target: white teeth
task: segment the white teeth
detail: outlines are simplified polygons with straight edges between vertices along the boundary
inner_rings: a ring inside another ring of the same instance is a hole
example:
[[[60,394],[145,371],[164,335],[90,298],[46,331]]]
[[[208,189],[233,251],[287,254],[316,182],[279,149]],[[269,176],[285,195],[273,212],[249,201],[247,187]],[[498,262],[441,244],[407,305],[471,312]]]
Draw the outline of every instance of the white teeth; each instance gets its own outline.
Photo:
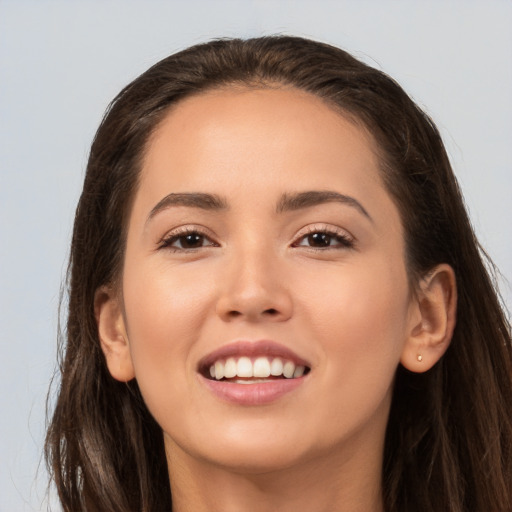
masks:
[[[283,363],[281,359],[279,358],[274,358],[270,366],[270,374],[273,376],[279,376],[283,374]]]
[[[302,376],[304,374],[305,368],[304,366],[297,366],[293,374],[293,378],[297,378]]]
[[[254,379],[248,380],[242,379],[238,379],[233,382],[240,384],[253,384],[257,383],[268,382],[268,380],[264,379]]]
[[[215,364],[215,378],[218,380],[222,379],[224,376],[224,365],[221,361],[217,361]]]
[[[242,357],[238,360],[237,365],[237,375],[240,377],[253,377],[253,365],[251,361],[248,357]]]
[[[262,378],[269,377],[271,372],[270,371],[270,363],[266,357],[259,357],[254,361],[253,370],[253,376]]]
[[[237,374],[237,364],[235,359],[231,357],[227,359],[224,368],[224,377],[227,378],[232,378],[236,376]]]
[[[261,356],[256,358],[253,363],[249,357],[239,357],[238,361],[235,357],[230,357],[225,361],[219,360],[209,367],[209,373],[211,377],[217,380],[225,379],[234,379],[236,376],[242,379],[235,379],[234,382],[247,384],[261,382],[266,382],[268,377],[273,376],[277,377],[282,376],[288,379],[302,377],[305,372],[305,366],[300,365],[296,366],[292,361],[283,361],[280,357],[275,357],[270,361],[268,357]],[[243,379],[252,379],[250,380],[241,380]]]
[[[286,378],[292,378],[294,374],[295,369],[295,365],[293,362],[289,361],[287,361],[284,365],[283,370],[283,374],[285,377]]]

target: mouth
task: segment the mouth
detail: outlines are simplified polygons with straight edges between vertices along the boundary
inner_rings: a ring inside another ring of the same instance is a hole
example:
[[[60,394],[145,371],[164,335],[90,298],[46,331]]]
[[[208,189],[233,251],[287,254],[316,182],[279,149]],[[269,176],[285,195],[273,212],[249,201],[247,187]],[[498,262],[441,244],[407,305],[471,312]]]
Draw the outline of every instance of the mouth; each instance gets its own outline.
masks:
[[[200,361],[198,367],[198,372],[209,389],[223,399],[241,404],[252,405],[269,403],[298,387],[311,370],[311,365],[288,348],[271,341],[245,342],[241,341],[231,344],[213,352]]]

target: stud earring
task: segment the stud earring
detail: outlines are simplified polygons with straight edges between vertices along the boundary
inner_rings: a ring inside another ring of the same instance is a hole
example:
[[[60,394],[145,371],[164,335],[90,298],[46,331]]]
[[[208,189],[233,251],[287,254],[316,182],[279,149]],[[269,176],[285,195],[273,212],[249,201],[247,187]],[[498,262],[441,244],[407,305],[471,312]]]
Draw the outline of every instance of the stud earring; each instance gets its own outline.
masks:
[[[418,362],[422,362],[423,358],[422,359],[422,355],[418,355],[417,358]]]

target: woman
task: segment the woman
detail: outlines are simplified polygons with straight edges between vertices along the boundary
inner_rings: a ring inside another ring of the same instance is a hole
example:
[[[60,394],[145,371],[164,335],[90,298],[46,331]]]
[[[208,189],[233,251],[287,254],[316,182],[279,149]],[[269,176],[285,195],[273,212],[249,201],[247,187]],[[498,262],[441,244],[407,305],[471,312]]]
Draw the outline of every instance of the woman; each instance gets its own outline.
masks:
[[[124,89],[112,103],[93,141],[83,191],[76,214],[70,261],[69,312],[59,394],[47,439],[47,456],[64,510],[200,510],[417,511],[506,511],[512,508],[512,361],[510,329],[482,259],[442,142],[434,125],[392,79],[336,48],[292,36],[218,41],[193,47],[161,61]]]

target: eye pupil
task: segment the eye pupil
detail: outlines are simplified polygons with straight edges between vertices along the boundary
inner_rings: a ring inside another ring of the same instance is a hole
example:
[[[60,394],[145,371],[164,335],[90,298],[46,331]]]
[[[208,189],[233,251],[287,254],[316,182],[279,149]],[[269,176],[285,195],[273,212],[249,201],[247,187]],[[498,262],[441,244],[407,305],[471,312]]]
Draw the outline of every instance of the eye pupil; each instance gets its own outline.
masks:
[[[314,233],[308,236],[308,242],[310,246],[324,247],[329,246],[331,241],[331,237],[329,234],[323,233]]]
[[[182,246],[185,248],[194,248],[200,246],[202,246],[203,240],[203,236],[199,234],[195,233],[192,233],[182,237]]]

